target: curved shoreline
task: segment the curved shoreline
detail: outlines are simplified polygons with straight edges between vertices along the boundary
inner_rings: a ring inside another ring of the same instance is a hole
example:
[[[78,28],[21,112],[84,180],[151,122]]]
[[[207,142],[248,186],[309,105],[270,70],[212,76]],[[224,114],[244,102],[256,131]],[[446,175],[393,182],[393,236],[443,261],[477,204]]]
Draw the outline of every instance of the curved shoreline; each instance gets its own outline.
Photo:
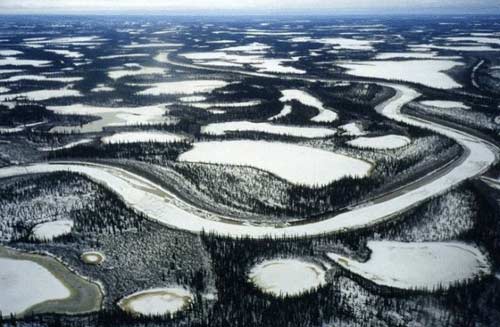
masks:
[[[133,209],[143,213],[146,217],[170,227],[195,233],[205,232],[238,238],[242,237],[261,238],[266,237],[287,238],[319,235],[363,228],[389,219],[415,206],[432,197],[440,194],[468,179],[482,174],[497,160],[498,150],[493,144],[469,134],[419,118],[415,118],[401,113],[402,107],[420,96],[418,92],[406,86],[389,83],[378,83],[396,90],[396,95],[376,107],[377,112],[393,120],[429,129],[453,139],[468,151],[468,156],[457,166],[426,184],[383,202],[369,203],[346,212],[317,221],[300,225],[279,227],[273,226],[258,226],[240,223],[226,217],[195,208],[184,202],[162,187],[142,177],[120,168],[98,164],[82,163],[44,163],[25,166],[14,166],[0,169],[0,178],[26,174],[66,171],[82,173],[113,191]]]

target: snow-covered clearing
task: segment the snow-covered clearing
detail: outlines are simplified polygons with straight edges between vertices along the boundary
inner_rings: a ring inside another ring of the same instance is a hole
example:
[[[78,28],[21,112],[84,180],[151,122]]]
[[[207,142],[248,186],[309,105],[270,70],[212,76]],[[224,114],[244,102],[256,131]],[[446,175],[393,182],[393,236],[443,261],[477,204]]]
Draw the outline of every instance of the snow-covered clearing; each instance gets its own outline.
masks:
[[[326,283],[325,276],[325,270],[319,265],[297,259],[276,259],[265,261],[253,267],[249,274],[249,280],[264,292],[279,296],[295,296],[322,286]]]
[[[0,302],[1,313],[5,316],[12,314],[22,314],[31,307],[37,304],[50,300],[60,300],[70,297],[71,293],[62,282],[57,279],[52,273],[38,263],[32,261],[7,258],[0,257],[0,287],[1,291]]]
[[[23,54],[23,52],[15,50],[0,50],[0,56],[14,56]]]
[[[48,77],[44,75],[15,75],[17,76],[12,76],[6,79],[1,79],[0,82],[15,82],[24,80],[41,81],[49,81],[67,83],[75,82],[83,80],[83,78],[81,77]]]
[[[0,66],[6,66],[10,65],[15,66],[26,66],[41,67],[45,67],[51,64],[51,61],[43,60],[39,60],[21,59],[14,57],[6,57],[4,58],[0,58]]]
[[[133,44],[122,46],[124,48],[131,49],[135,49],[154,48],[158,48],[175,47],[179,47],[183,45],[179,43],[169,43],[165,42],[163,43],[157,43]]]
[[[184,80],[186,81],[166,82],[153,84],[153,86],[143,91],[137,92],[138,95],[162,95],[183,94],[187,95],[191,94],[204,93],[209,93],[216,89],[224,87],[229,83],[224,81],[218,80]]]
[[[355,39],[338,37],[326,38],[322,38],[316,39],[309,37],[296,37],[289,40],[290,42],[295,43],[304,43],[308,42],[313,43],[320,43],[326,45],[332,46],[333,49],[340,50],[349,50],[366,51],[370,51],[374,50],[373,45],[383,41],[365,40]]]
[[[385,52],[379,53],[374,58],[380,60],[397,59],[449,59],[461,59],[461,57],[455,56],[439,56],[437,52]]]
[[[282,96],[279,100],[284,103],[294,100],[298,101],[304,105],[309,106],[316,108],[319,112],[319,114],[311,119],[311,121],[316,122],[320,122],[327,123],[332,122],[338,119],[338,115],[334,112],[325,108],[323,103],[317,98],[302,90],[294,89],[281,90]]]
[[[183,101],[189,103],[189,106],[201,109],[220,108],[226,109],[227,108],[232,108],[251,107],[259,105],[262,102],[259,100],[248,100],[250,101],[234,102],[227,102],[209,103],[197,102]]]
[[[436,107],[446,109],[452,109],[456,108],[461,109],[468,110],[471,108],[470,107],[461,102],[456,101],[436,100],[427,100],[425,101],[421,101],[420,104],[427,106]]]
[[[64,149],[68,149],[82,144],[86,144],[91,142],[94,140],[90,139],[83,139],[73,142],[71,142],[65,145],[56,147],[46,147],[38,148],[39,151],[55,151]]]
[[[95,88],[91,89],[91,92],[111,92],[115,90],[113,87],[110,87],[103,84],[98,84]]]
[[[336,63],[337,66],[347,69],[347,73],[354,76],[395,80],[411,82],[420,84],[439,89],[454,89],[462,86],[444,72],[458,66],[463,66],[462,62],[449,60],[405,60],[401,61],[381,60],[376,61],[364,61],[345,63]]]
[[[148,67],[140,66],[139,64],[138,69],[114,70],[110,71],[107,73],[110,78],[115,80],[128,76],[153,75],[158,74],[158,75],[162,75],[166,74],[166,70],[164,68],[156,67]],[[133,66],[136,67],[138,66]]]
[[[376,284],[403,289],[420,289],[432,291],[441,287],[445,289],[458,283],[465,282],[490,274],[491,270],[490,264],[486,256],[478,248],[463,243],[453,242],[433,242],[411,243],[384,241],[369,241],[368,246],[372,252],[369,261],[362,263],[329,252],[328,257],[343,267],[360,276],[370,280]]]
[[[306,185],[313,187],[324,185],[348,176],[357,177],[363,177],[368,175],[372,166],[367,162],[331,152],[299,145],[276,142],[254,141],[238,140],[240,141],[210,142],[195,143],[193,149],[180,155],[178,161],[245,166],[249,166],[267,171],[293,183]]]
[[[500,48],[492,48],[491,46],[487,45],[444,45],[422,44],[420,45],[409,45],[408,47],[414,50],[418,50],[418,51],[431,49],[438,50],[442,50],[462,52],[481,52],[500,51]]]
[[[411,140],[407,137],[399,135],[389,134],[391,135],[387,135],[375,137],[360,137],[346,143],[352,146],[359,148],[382,149],[396,149],[407,145],[411,143]]]
[[[171,122],[169,118],[165,116],[167,110],[165,105],[158,105],[138,107],[98,107],[81,104],[75,104],[67,106],[50,106],[46,108],[58,114],[67,115],[87,115],[99,117],[102,119],[79,126],[58,126],[51,129],[51,132],[81,132],[85,133],[92,132],[101,132],[104,127],[111,126],[147,125],[159,124]]]
[[[65,88],[60,89],[40,90],[11,94],[4,94],[0,96],[0,102],[3,102],[9,99],[12,99],[20,97],[25,97],[31,100],[36,101],[41,101],[50,99],[54,98],[69,97],[80,97],[83,95],[77,90]]]
[[[362,128],[359,123],[352,122],[354,123],[350,123],[340,126],[339,125],[339,129],[343,130],[343,135],[352,136],[362,136],[366,134],[367,133],[363,131]]]
[[[193,296],[190,292],[183,288],[177,287],[172,287],[168,288],[159,288],[142,291],[134,293],[124,298],[117,303],[122,310],[135,314],[139,314],[149,316],[158,316],[175,313],[176,312],[187,308],[193,300]]]
[[[60,55],[65,56],[63,57],[75,59],[83,57],[83,54],[79,52],[62,49],[45,49],[46,52],[54,53]]]
[[[101,56],[97,58],[99,59],[105,60],[110,59],[114,59],[131,58],[135,58],[148,57],[151,55],[147,53],[131,53],[129,54],[117,54],[115,55]]]
[[[47,39],[43,38],[28,40],[25,44],[29,46],[43,45],[50,44],[50,45],[57,44],[62,45],[85,46],[90,46],[99,45],[106,40],[101,38],[97,36],[74,36],[70,37],[63,37],[51,39]]]
[[[183,136],[165,132],[155,131],[139,131],[137,132],[123,132],[114,134],[110,136],[104,137],[100,140],[105,144],[130,143],[150,142],[161,143],[165,143],[178,142],[187,139]]]
[[[273,134],[309,138],[320,138],[336,135],[336,130],[332,129],[316,127],[301,127],[282,125],[276,125],[269,123],[258,123],[246,121],[233,121],[235,122],[214,123],[203,126],[201,130],[203,134],[220,135],[224,135],[228,132],[243,131],[252,131]]]
[[[57,220],[59,221],[54,221],[37,224],[32,230],[31,237],[37,240],[42,241],[50,241],[57,237],[71,233],[74,223],[70,220]]]
[[[5,87],[0,87],[0,93],[6,93],[10,91],[10,89]]]
[[[270,49],[272,48],[268,45],[256,42],[245,45],[228,47],[221,49],[220,50],[220,51],[227,52],[245,52],[249,53],[256,52],[262,52]]]

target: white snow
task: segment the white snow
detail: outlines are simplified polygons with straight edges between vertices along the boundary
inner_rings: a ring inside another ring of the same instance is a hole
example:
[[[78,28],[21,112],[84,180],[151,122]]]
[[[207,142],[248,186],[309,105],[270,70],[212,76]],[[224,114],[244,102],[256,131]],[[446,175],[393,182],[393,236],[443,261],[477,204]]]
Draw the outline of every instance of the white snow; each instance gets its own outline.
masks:
[[[360,137],[346,143],[352,146],[360,148],[381,149],[396,149],[407,145],[411,143],[411,140],[407,137],[399,135],[390,134],[382,136],[374,137]]]
[[[135,67],[139,67],[139,69],[128,69],[112,70],[108,72],[108,74],[109,78],[114,79],[118,79],[127,76],[151,75],[161,75],[166,74],[166,70],[164,68],[156,67],[144,67],[140,65],[138,66],[132,66]]]
[[[15,50],[0,50],[0,56],[14,56],[18,55],[23,54],[23,52]]]
[[[225,217],[191,206],[160,186],[135,174],[115,167],[93,164],[52,164],[42,163],[25,166],[15,166],[0,168],[0,178],[20,175],[64,171],[81,173],[115,192],[129,206],[151,219],[168,226],[196,233],[214,233],[238,238],[243,237],[261,238],[268,237],[287,238],[310,235],[318,235],[362,228],[391,219],[404,210],[445,192],[464,181],[482,174],[496,161],[497,148],[477,137],[434,123],[415,119],[400,112],[402,107],[418,98],[420,94],[411,88],[397,84],[383,83],[382,85],[393,88],[397,91],[395,96],[376,107],[376,111],[388,118],[415,126],[421,126],[451,138],[467,149],[467,156],[458,166],[454,167],[442,175],[425,184],[382,202],[354,208],[346,212],[326,217],[322,220],[294,226],[279,226],[245,225],[224,221]],[[148,189],[137,187],[138,181]]]
[[[51,64],[51,61],[43,60],[39,60],[21,59],[14,57],[6,57],[4,58],[0,58],[0,66],[12,65],[13,66],[28,66],[39,67],[43,67],[47,66]]]
[[[354,136],[362,136],[366,134],[366,132],[364,132],[360,126],[360,124],[353,122],[354,123],[349,123],[338,127],[344,131],[343,134],[343,135]]]
[[[91,92],[111,92],[115,90],[113,87],[110,87],[103,84],[98,84],[95,88],[91,89]]]
[[[134,293],[124,298],[117,303],[124,310],[132,313],[150,316],[159,316],[167,314],[171,314],[184,309],[193,301],[193,296],[190,292],[183,288],[177,287],[172,287],[168,288],[159,288],[142,291]]]
[[[106,60],[107,59],[113,59],[130,58],[149,57],[150,55],[151,54],[143,53],[132,53],[128,54],[118,54],[114,55],[102,56],[98,57],[98,59]]]
[[[45,241],[50,241],[57,237],[71,233],[72,228],[74,224],[72,220],[59,220],[57,221],[47,222],[38,224],[33,228],[31,236],[36,240]]]
[[[280,118],[285,117],[291,113],[292,111],[292,107],[289,105],[284,105],[282,110],[276,115],[272,116],[273,117],[268,118],[269,121],[276,120]]]
[[[194,143],[193,149],[180,155],[178,161],[247,166],[267,171],[295,184],[303,184],[313,187],[327,184],[348,176],[363,177],[368,175],[372,166],[367,162],[331,152],[314,148],[292,144],[276,142],[253,141],[239,140],[241,141],[209,142]]]
[[[308,42],[321,43],[327,45],[332,45],[334,49],[339,50],[346,50],[369,51],[374,50],[373,44],[382,42],[381,41],[367,40],[355,39],[338,37],[326,38],[322,38],[316,39],[309,37],[296,37],[289,40],[290,42],[295,43],[303,43]]]
[[[209,93],[216,89],[221,88],[229,84],[225,81],[217,80],[185,80],[183,81],[169,82],[165,82],[153,84],[155,86],[142,91],[136,93],[139,95],[151,95],[174,94],[183,94],[187,95],[199,93]]]
[[[5,87],[0,87],[0,93],[6,93],[10,91],[10,89]]]
[[[50,300],[59,300],[68,298],[71,294],[69,290],[50,272],[45,268],[37,263],[27,260],[21,260],[6,258],[0,258],[0,287],[1,291],[0,302],[0,307],[2,315],[6,316],[11,314],[21,314],[34,305]]]
[[[198,95],[194,96],[187,96],[179,98],[180,101],[183,102],[190,103],[194,103],[204,101],[206,100],[206,98],[205,96],[201,96]]]
[[[347,73],[354,76],[375,78],[388,79],[417,83],[431,87],[441,89],[454,89],[462,86],[444,72],[458,66],[463,66],[462,62],[447,60],[405,60],[401,61],[381,60],[376,61],[363,61],[347,63],[338,63],[337,66],[347,69]]]
[[[375,57],[375,59],[383,60],[392,59],[461,59],[461,57],[455,56],[439,56],[437,52],[384,52],[382,53],[378,53]]]
[[[102,143],[108,144],[125,143],[153,142],[158,143],[164,143],[177,142],[185,140],[183,136],[165,132],[155,131],[141,131],[137,132],[124,132],[113,134],[113,135],[101,138]]]
[[[256,42],[245,45],[229,47],[224,48],[219,51],[228,52],[260,52],[265,51],[271,49],[271,47],[261,43]]]
[[[82,126],[59,126],[52,128],[50,132],[98,132],[102,131],[103,127],[110,126],[148,125],[167,123],[171,120],[165,116],[166,110],[165,105],[157,105],[138,107],[98,107],[81,104],[75,104],[67,106],[49,106],[48,109],[58,114],[75,115],[87,115],[101,117],[101,119],[96,121],[91,122]]]
[[[311,121],[318,122],[322,122],[327,123],[332,122],[338,119],[338,115],[334,112],[325,108],[323,104],[320,100],[306,92],[302,90],[294,89],[281,90],[282,96],[280,99],[281,102],[288,102],[294,100],[301,102],[304,105],[310,106],[316,108],[319,112],[319,114],[311,119]]]
[[[1,79],[0,82],[15,82],[23,80],[42,81],[51,81],[67,83],[75,82],[83,80],[83,78],[81,77],[48,77],[44,75],[16,75],[5,79]]]
[[[31,100],[36,101],[41,101],[50,99],[54,98],[67,97],[81,97],[82,95],[78,90],[74,90],[66,88],[60,89],[40,90],[11,94],[7,94],[0,96],[0,102],[6,101],[7,99],[11,99],[19,97],[25,97]]]
[[[65,56],[66,58],[70,58],[74,59],[83,57],[83,54],[79,53],[81,52],[67,50],[63,49],[45,49],[46,52],[49,52]]]
[[[277,259],[265,261],[253,267],[249,274],[249,280],[252,282],[264,292],[279,296],[295,296],[314,289],[326,284],[325,275],[325,270],[319,265],[296,259]]]
[[[470,107],[461,102],[456,101],[436,100],[428,100],[424,101],[421,101],[420,104],[427,106],[436,107],[446,109],[451,109],[455,108],[467,110],[471,108]]]
[[[282,65],[287,62],[293,62],[293,59],[273,59],[261,58],[262,62],[258,63],[252,65],[252,67],[256,68],[258,72],[267,72],[287,74],[305,74],[306,72],[305,70],[299,69],[289,66]]]
[[[188,100],[189,106],[201,109],[220,108],[232,108],[251,107],[259,105],[262,102],[259,100],[248,100],[250,101],[234,102],[224,102],[212,103],[194,102],[190,102],[190,104]]]
[[[169,43],[163,42],[165,43],[156,43],[136,44],[132,44],[123,46],[123,48],[133,49],[150,48],[156,48],[175,47],[179,47],[183,45],[179,43]]]
[[[320,138],[336,135],[336,130],[332,129],[317,127],[302,127],[282,125],[276,125],[269,123],[258,123],[246,121],[232,121],[234,122],[214,123],[202,127],[201,132],[205,134],[219,135],[223,135],[227,132],[242,131],[252,131],[273,134],[309,138]]]
[[[413,289],[434,290],[440,287],[447,288],[457,283],[464,282],[490,274],[491,270],[487,257],[477,247],[457,242],[434,242],[412,243],[385,241],[369,241],[368,246],[372,252],[369,260],[363,263],[332,253],[328,253],[328,257],[343,267],[360,276],[370,280],[376,284],[403,289]]]
[[[43,147],[37,149],[40,151],[54,151],[71,148],[82,144],[86,144],[91,142],[94,140],[90,139],[83,139],[73,142],[71,142],[65,145],[56,147]]]

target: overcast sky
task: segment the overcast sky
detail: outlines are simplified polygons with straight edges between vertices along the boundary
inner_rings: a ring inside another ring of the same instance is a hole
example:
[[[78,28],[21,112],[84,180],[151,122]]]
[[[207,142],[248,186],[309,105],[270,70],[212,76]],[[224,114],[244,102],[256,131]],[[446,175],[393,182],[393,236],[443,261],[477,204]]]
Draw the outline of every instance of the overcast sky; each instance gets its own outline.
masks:
[[[243,13],[317,13],[330,14],[351,12],[378,13],[384,12],[413,13],[423,12],[428,13],[500,13],[500,0],[193,0],[189,1],[183,0],[0,0],[0,13],[44,13],[93,11],[97,12],[104,11],[156,11],[161,10],[167,13],[196,13],[209,12],[214,13],[222,11]]]

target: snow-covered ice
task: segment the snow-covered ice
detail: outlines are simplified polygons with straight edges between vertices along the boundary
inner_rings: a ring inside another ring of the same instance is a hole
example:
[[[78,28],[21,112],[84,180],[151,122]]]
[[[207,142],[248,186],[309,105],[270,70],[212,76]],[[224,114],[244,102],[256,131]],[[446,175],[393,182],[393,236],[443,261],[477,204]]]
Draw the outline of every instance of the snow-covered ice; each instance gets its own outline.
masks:
[[[295,296],[322,286],[326,283],[325,276],[325,271],[320,265],[297,259],[275,259],[265,261],[253,267],[249,274],[249,280],[264,292],[279,296]]]
[[[216,89],[221,88],[229,84],[225,81],[217,80],[184,80],[186,81],[166,82],[158,83],[151,85],[153,86],[137,93],[138,95],[142,95],[183,94],[187,95],[191,94],[204,93],[209,93]]]
[[[368,246],[371,251],[370,259],[363,263],[332,253],[328,253],[328,257],[343,267],[360,276],[370,280],[376,284],[404,289],[422,289],[431,291],[441,287],[445,289],[457,283],[464,282],[490,274],[491,270],[490,264],[486,256],[477,247],[457,242],[434,242],[412,243],[385,241],[369,241]]]
[[[364,61],[344,63],[336,63],[337,66],[347,69],[347,73],[354,76],[376,78],[412,82],[439,89],[452,89],[462,87],[453,78],[446,74],[447,71],[457,66],[463,66],[462,62],[449,60],[404,60],[400,61],[384,60],[377,60],[375,61]]]
[[[420,102],[422,105],[441,108],[446,109],[451,109],[455,108],[467,110],[471,108],[470,107],[461,102],[456,101],[436,100],[425,100],[427,101],[422,101]]]
[[[313,187],[327,184],[348,176],[357,177],[363,177],[368,175],[372,166],[370,163],[346,156],[323,150],[293,144],[277,142],[254,141],[238,140],[239,141],[207,142],[195,143],[192,149],[180,155],[178,161],[247,166],[249,166],[267,171],[295,184],[303,184]]]
[[[188,307],[193,300],[193,295],[186,289],[178,287],[172,287],[168,288],[159,288],[142,291],[134,293],[124,298],[118,302],[118,304],[122,310],[135,314],[139,314],[149,316],[158,316],[175,313]]]
[[[41,223],[37,225],[32,229],[32,233],[31,235],[34,239],[42,241],[50,241],[57,237],[71,233],[74,223],[70,220],[59,220],[57,221],[53,221],[49,222]]]
[[[219,135],[223,135],[228,132],[241,131],[253,131],[281,135],[285,135],[308,138],[320,138],[336,135],[336,130],[327,128],[315,127],[302,127],[282,125],[277,125],[269,123],[258,123],[246,121],[232,121],[234,122],[214,123],[203,126],[201,130],[203,134]]]
[[[183,136],[170,133],[157,131],[138,131],[136,132],[122,132],[114,134],[113,135],[101,138],[102,143],[106,144],[127,143],[152,142],[159,143],[164,143],[177,142],[185,140],[185,137]]]
[[[0,288],[1,292],[0,301],[0,307],[2,315],[6,316],[11,314],[22,314],[31,307],[37,304],[50,300],[59,300],[67,298],[71,295],[70,291],[52,273],[42,266],[35,262],[27,260],[21,260],[6,258],[0,258]]]
[[[382,149],[396,149],[407,145],[411,143],[411,140],[407,137],[399,135],[390,134],[382,136],[374,137],[360,137],[346,143],[352,146],[359,148]]]

